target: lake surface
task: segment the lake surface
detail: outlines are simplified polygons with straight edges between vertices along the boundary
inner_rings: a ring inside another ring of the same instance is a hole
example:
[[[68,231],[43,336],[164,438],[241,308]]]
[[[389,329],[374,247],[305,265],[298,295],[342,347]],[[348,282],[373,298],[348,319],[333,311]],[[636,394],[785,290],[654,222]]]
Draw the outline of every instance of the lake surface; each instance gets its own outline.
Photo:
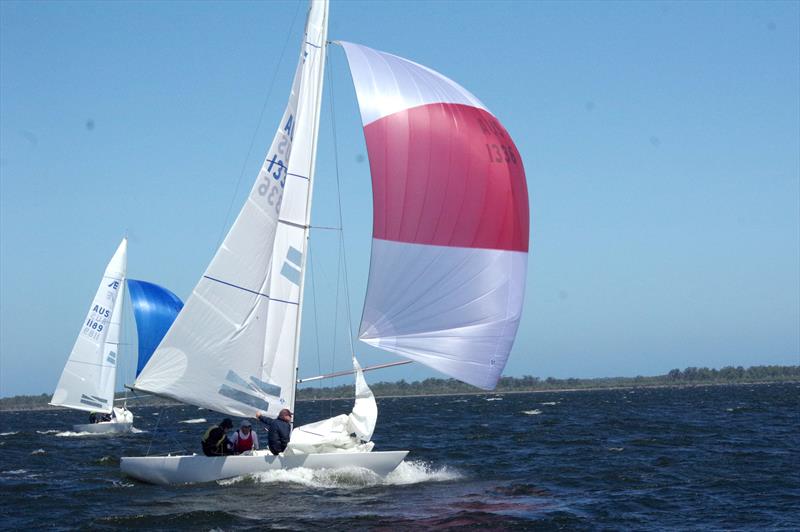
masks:
[[[159,488],[120,476],[119,457],[200,449],[199,441],[206,427],[219,421],[220,415],[191,407],[133,408],[138,433],[122,436],[88,435],[71,433],[72,424],[85,422],[86,416],[73,411],[0,412],[0,528],[9,529],[35,528],[112,530],[129,528],[210,530],[285,529],[365,529],[408,530],[465,526],[486,529],[800,529],[800,385],[785,384],[726,386],[679,389],[652,389],[379,399],[380,414],[375,436],[376,450],[410,449],[406,462],[385,480],[357,470],[321,472],[302,470],[284,471],[201,485]],[[351,401],[299,402],[295,421],[300,424],[350,411]]]

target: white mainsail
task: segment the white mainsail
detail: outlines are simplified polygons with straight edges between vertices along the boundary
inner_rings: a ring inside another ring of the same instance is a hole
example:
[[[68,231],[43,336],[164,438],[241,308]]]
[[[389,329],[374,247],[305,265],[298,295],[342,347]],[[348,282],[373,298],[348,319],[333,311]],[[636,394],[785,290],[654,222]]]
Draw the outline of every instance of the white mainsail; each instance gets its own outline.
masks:
[[[127,259],[127,238],[123,238],[105,271],[97,291],[51,400],[50,404],[81,410],[110,413],[113,406],[120,328]]]
[[[311,5],[289,101],[265,160],[245,204],[217,252],[174,323],[136,380],[135,388],[231,415],[249,417],[259,409],[274,417],[283,407],[293,408],[294,400],[303,284],[325,57],[328,9],[328,0],[314,0]]]

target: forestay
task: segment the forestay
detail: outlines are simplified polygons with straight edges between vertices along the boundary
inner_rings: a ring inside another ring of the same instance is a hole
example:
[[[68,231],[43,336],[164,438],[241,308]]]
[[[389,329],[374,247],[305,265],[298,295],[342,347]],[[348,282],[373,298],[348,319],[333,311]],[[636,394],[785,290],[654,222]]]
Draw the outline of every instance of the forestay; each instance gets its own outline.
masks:
[[[370,162],[373,188],[373,237],[369,280],[359,337],[364,342],[400,354],[475,386],[493,390],[505,365],[518,328],[525,285],[529,234],[528,196],[522,159],[508,132],[475,96],[448,78],[422,65],[359,45],[343,42],[356,90]]]
[[[135,388],[235,416],[251,416],[259,409],[274,417],[282,407],[293,407],[300,310],[317,136],[327,33],[327,1],[313,1],[308,18],[304,40],[287,107],[259,174],[242,209],[213,259],[172,326],[136,380]]]
[[[51,400],[50,404],[81,410],[111,413],[113,405],[123,296],[127,259],[127,239],[124,238],[107,266],[97,291]]]

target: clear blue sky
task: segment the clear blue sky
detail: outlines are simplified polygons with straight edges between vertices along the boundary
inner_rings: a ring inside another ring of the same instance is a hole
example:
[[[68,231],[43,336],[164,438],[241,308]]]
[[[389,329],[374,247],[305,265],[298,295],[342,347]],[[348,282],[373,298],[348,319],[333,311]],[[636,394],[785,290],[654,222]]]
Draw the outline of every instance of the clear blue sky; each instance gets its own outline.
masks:
[[[506,374],[568,377],[659,374],[675,367],[800,363],[800,4],[796,2],[332,2],[329,35],[397,54],[439,70],[476,94],[508,128],[525,160],[532,211],[532,239],[525,310]],[[163,284],[185,299],[205,268],[252,183],[285,104],[298,51],[306,5],[293,2],[2,2],[0,11],[0,396],[52,392],[108,259],[127,230],[130,237],[129,276]],[[366,285],[372,215],[368,165],[354,94],[341,48],[330,48],[340,177],[342,182],[352,313],[357,323]],[[311,250],[317,273],[317,328],[306,305],[300,375],[347,367],[341,324],[332,361],[336,234],[314,232]],[[313,218],[316,225],[337,225],[335,170],[329,94],[326,89]],[[420,379],[438,374],[416,365],[371,374],[370,380]],[[381,363],[397,358],[360,346],[363,364]]]

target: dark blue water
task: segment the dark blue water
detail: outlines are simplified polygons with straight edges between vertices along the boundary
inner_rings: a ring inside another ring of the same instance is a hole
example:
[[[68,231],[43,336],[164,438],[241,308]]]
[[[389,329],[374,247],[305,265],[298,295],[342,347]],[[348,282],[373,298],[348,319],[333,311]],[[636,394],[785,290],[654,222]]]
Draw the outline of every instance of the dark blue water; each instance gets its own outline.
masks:
[[[327,472],[291,471],[204,485],[159,487],[131,481],[119,474],[119,456],[199,449],[199,439],[208,423],[178,423],[202,417],[217,423],[218,415],[191,407],[134,408],[135,426],[146,432],[122,436],[89,436],[70,433],[72,423],[84,422],[84,415],[63,410],[0,413],[0,494],[3,528],[110,529],[145,527],[152,529],[241,530],[270,527],[289,529],[404,529],[462,527],[497,529],[800,529],[800,385],[769,385],[384,399],[379,400],[380,418],[374,439],[377,449],[411,449],[406,462],[385,481],[359,471]],[[350,410],[350,401],[299,403],[295,422],[300,424]]]

